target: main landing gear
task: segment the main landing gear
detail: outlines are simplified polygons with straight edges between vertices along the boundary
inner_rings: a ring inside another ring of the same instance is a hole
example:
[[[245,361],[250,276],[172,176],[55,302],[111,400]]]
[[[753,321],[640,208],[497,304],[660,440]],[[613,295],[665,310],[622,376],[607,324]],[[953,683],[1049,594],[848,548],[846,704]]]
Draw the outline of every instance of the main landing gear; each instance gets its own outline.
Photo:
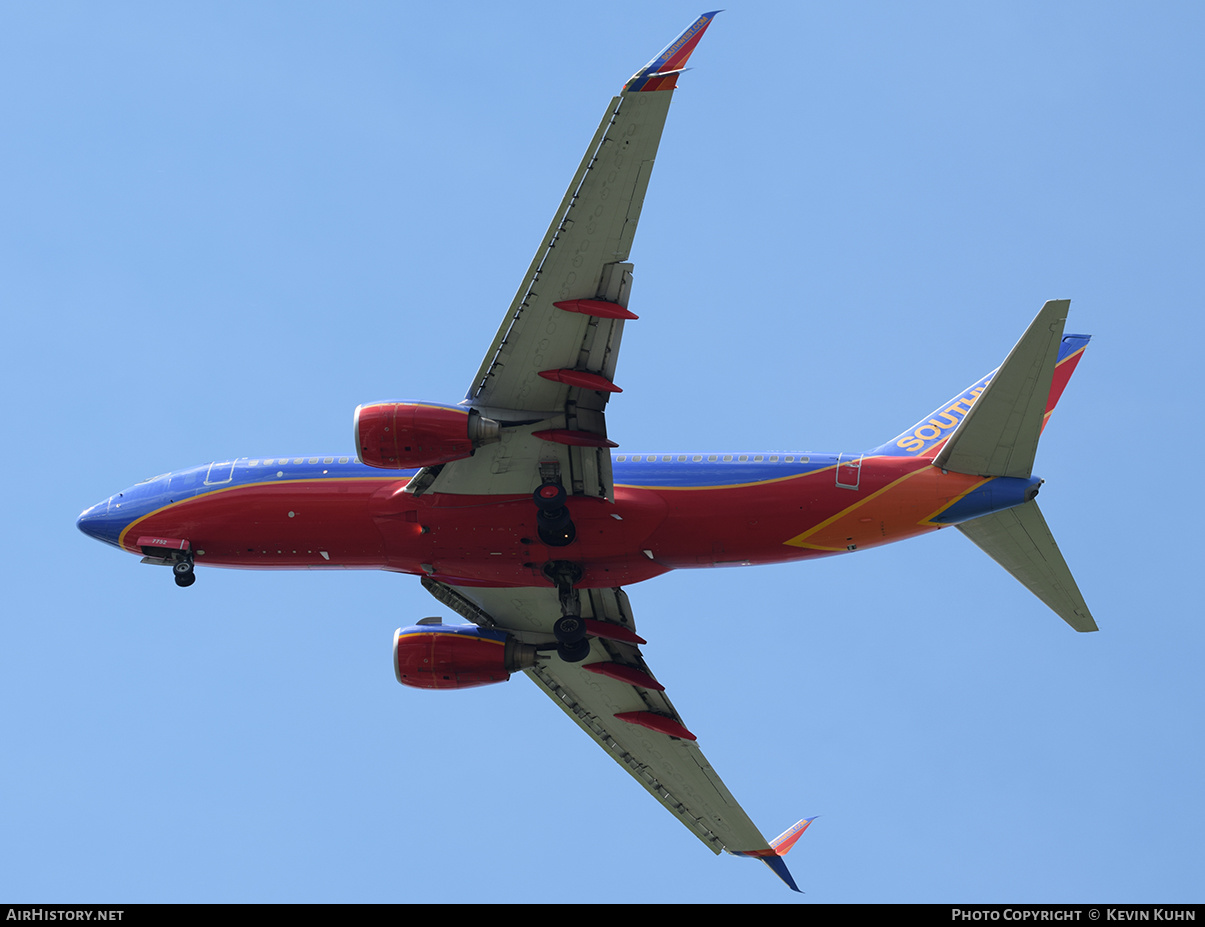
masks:
[[[573,585],[581,579],[582,571],[578,565],[568,561],[551,561],[543,567],[545,575],[557,586],[562,615],[554,624],[553,631],[557,641],[557,652],[561,659],[570,663],[579,663],[586,659],[590,650],[590,643],[587,633],[585,621],[580,614],[580,599]]]
[[[576,532],[569,510],[565,504],[566,491],[559,481],[549,481],[544,483],[533,492],[533,500],[538,508],[537,521],[537,531],[541,542],[548,546],[555,547],[567,546],[575,540]]]
[[[586,659],[591,649],[585,622],[580,613],[580,601],[574,585],[581,580],[582,570],[579,565],[567,560],[550,560],[543,568],[544,575],[557,587],[562,616],[553,625],[557,654],[568,663],[579,663]],[[537,508],[537,530],[540,541],[548,547],[560,548],[572,544],[576,538],[576,529],[566,502],[567,493],[560,479],[559,466],[554,462],[541,463],[540,471],[541,483],[533,493],[532,498]]]

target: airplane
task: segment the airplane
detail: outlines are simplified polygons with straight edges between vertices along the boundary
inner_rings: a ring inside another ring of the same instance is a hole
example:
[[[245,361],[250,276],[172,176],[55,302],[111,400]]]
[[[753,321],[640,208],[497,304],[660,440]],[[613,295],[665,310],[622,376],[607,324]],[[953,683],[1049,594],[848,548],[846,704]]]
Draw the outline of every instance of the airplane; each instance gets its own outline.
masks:
[[[1098,628],[1035,501],[1043,481],[1032,473],[1038,441],[1090,338],[1064,332],[1069,300],[1048,300],[1000,366],[885,443],[857,453],[717,452],[621,453],[606,431],[605,408],[616,386],[617,357],[630,312],[633,264],[627,262],[676,81],[716,13],[703,14],[626,83],[610,104],[461,403],[398,401],[362,403],[353,415],[354,453],[221,460],[143,480],[82,512],[76,524],[85,534],[171,570],[179,587],[192,586],[199,566],[257,569],[375,569],[420,576],[423,587],[468,624],[426,618],[394,633],[393,666],[398,682],[418,688],[453,689],[502,682],[521,670],[609,755],[713,851],[763,860],[792,890],[800,891],[783,858],[815,818],[803,819],[773,840],[766,840],[722,782],[644,659],[626,587],[677,569],[795,562],[859,551],[955,526],[1078,632]]]

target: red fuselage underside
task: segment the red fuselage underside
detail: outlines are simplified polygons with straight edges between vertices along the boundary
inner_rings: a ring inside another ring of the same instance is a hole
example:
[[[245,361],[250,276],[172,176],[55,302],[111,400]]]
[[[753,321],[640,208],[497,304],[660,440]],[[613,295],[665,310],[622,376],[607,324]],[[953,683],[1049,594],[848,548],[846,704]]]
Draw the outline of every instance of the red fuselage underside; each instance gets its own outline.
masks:
[[[168,505],[133,522],[121,533],[120,546],[135,553],[140,535],[189,539],[198,564],[251,569],[345,568],[386,570],[427,575],[457,585],[526,586],[547,584],[540,570],[548,560],[569,559],[583,566],[582,587],[615,586],[641,581],[673,569],[784,562],[871,547],[911,537],[941,527],[930,519],[985,482],[983,478],[941,471],[918,458],[870,458],[863,461],[856,490],[840,485],[836,466],[780,479],[736,485],[682,488],[615,486],[615,502],[573,496],[567,503],[577,530],[576,541],[565,547],[549,547],[538,540],[535,506],[529,496],[473,496],[432,493],[415,498],[394,475],[264,482],[215,490]]]

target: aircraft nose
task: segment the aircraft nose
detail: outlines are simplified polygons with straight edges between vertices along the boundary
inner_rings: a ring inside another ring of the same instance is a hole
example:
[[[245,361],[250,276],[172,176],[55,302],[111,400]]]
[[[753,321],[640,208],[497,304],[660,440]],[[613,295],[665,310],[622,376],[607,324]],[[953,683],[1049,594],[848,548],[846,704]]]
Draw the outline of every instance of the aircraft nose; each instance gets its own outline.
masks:
[[[82,512],[77,520],[77,527],[82,533],[101,541],[116,545],[121,528],[116,516],[110,514],[112,496]]]

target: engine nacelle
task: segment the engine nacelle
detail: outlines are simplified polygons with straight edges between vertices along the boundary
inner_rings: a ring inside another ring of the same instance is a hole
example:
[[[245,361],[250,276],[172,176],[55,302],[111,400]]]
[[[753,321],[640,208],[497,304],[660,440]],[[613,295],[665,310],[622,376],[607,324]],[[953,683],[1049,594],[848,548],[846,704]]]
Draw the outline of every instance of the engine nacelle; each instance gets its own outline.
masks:
[[[471,456],[477,447],[499,439],[499,423],[463,407],[428,403],[383,402],[359,405],[354,414],[354,436],[360,460],[369,466],[387,469],[406,469],[427,467]]]
[[[433,623],[399,629],[395,632],[393,656],[395,673],[398,682],[412,687],[432,689],[465,688],[507,681],[511,673],[535,665],[536,649],[534,645],[520,643],[504,632],[481,628],[471,625],[445,625]]]

